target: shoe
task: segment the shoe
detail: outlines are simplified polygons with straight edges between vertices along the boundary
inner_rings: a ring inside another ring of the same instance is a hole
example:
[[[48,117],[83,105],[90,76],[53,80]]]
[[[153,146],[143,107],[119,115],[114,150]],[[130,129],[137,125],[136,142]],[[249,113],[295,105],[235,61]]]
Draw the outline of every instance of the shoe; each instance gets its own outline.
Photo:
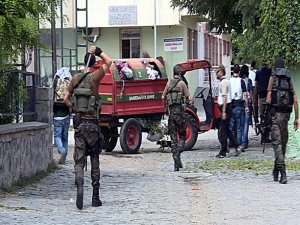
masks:
[[[241,150],[240,152],[237,148],[237,150],[235,150],[235,152],[233,156],[236,157],[240,155],[241,154]]]
[[[218,158],[225,158],[226,156],[226,155],[219,153],[219,154],[215,156]]]
[[[102,203],[99,197],[99,188],[93,188],[92,204],[93,207],[98,207],[102,206]]]
[[[60,158],[58,162],[58,164],[64,164],[65,162],[65,152],[61,152],[60,154]]]
[[[77,192],[76,205],[78,209],[82,210],[83,206],[83,184],[77,184]]]
[[[276,182],[278,182],[279,178],[278,180],[279,174],[279,172],[275,166],[274,167],[272,174],[273,176],[273,181]]]
[[[283,184],[287,184],[287,179],[285,166],[282,166],[284,167],[279,169],[281,176],[280,181],[279,179],[279,183]]]

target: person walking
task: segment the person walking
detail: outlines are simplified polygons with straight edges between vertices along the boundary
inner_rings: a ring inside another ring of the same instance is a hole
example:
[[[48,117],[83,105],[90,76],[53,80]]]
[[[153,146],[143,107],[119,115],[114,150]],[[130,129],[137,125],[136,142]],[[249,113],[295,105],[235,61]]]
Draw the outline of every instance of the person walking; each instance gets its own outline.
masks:
[[[68,136],[70,124],[70,117],[71,113],[69,107],[63,102],[64,100],[65,93],[72,77],[68,69],[64,67],[56,72],[54,79],[53,85],[54,93],[53,114],[54,136],[54,141],[58,151],[60,157],[58,161],[59,164],[64,164],[66,160],[68,152]]]
[[[230,79],[231,95],[232,100],[231,103],[233,113],[232,114],[230,121],[230,130],[236,134],[237,140],[238,145],[239,145],[235,153],[235,156],[238,156],[243,149],[244,148],[243,143],[244,124],[245,118],[245,113],[249,113],[248,100],[248,94],[247,90],[246,85],[243,79],[240,78],[240,66],[236,63],[233,68],[233,75]]]
[[[246,64],[241,67],[240,76],[243,80],[245,82],[247,93],[248,91],[248,105],[249,111],[245,113],[244,125],[242,141],[242,151],[243,151],[248,148],[249,140],[248,136],[249,130],[249,126],[252,119],[253,105],[252,106],[253,98],[253,90],[252,81],[249,77],[249,68]],[[243,106],[246,108],[246,105]],[[243,102],[246,103],[246,101]]]
[[[275,60],[275,71],[269,81],[268,85],[266,102],[269,109],[267,113],[270,113],[272,119],[271,134],[271,138],[275,155],[275,158],[273,172],[273,180],[278,182],[279,176],[279,172],[281,176],[279,181],[282,185],[287,183],[286,169],[285,158],[286,150],[288,139],[288,122],[290,118],[290,114],[294,108],[295,117],[294,126],[295,132],[299,127],[299,119],[298,102],[295,90],[292,83],[291,79],[291,75],[289,70],[285,69],[284,60],[280,57]]]
[[[92,202],[92,207],[97,207],[103,205],[99,197],[100,178],[99,155],[101,153],[103,142],[99,125],[98,117],[100,104],[98,90],[99,85],[109,68],[112,62],[109,56],[98,47],[94,46],[91,46],[89,52],[84,56],[85,72],[86,73],[74,75],[67,90],[64,102],[76,112],[74,117],[75,139],[75,150],[73,155],[75,163],[74,170],[75,168],[75,180],[77,187],[77,193],[76,204],[77,208],[81,210],[83,207],[83,183],[84,167],[88,156],[90,156],[91,166],[91,176],[93,189]],[[92,68],[96,61],[95,55],[101,58],[103,62],[102,66],[93,72]]]
[[[219,87],[218,99],[218,103],[221,113],[221,123],[218,134],[218,138],[221,145],[221,147],[220,152],[215,156],[218,158],[222,158],[226,157],[227,150],[228,148],[228,144],[227,139],[229,138],[230,142],[232,142],[235,148],[237,148],[237,144],[235,139],[234,138],[232,133],[229,128],[229,122],[232,115],[231,100],[231,90],[230,83],[228,79],[226,79],[225,75],[226,73],[224,65],[220,64],[216,72],[217,76],[217,79],[220,80]]]
[[[263,104],[266,102],[267,91],[268,85],[269,80],[272,73],[271,67],[270,69],[265,61],[262,68],[256,72],[255,83],[254,98],[255,96],[255,105],[254,105],[258,114],[259,115],[255,115],[255,122],[258,123],[258,119],[263,112],[264,110]]]
[[[179,171],[179,168],[182,168],[182,164],[180,156],[181,152],[184,150],[184,146],[186,138],[186,134],[185,109],[185,105],[187,100],[192,102],[192,98],[184,81],[180,80],[180,75],[181,73],[179,64],[173,68],[173,78],[166,85],[162,95],[162,99],[166,99],[166,111],[169,116],[168,121],[168,129],[170,134],[171,140],[171,150],[173,155],[174,163],[174,171]],[[179,139],[177,138],[179,133]]]

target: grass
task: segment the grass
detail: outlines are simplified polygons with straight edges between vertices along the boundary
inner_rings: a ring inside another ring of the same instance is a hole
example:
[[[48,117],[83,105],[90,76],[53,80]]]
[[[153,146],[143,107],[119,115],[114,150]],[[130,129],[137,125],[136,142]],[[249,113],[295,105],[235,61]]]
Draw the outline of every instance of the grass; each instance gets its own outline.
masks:
[[[8,206],[0,205],[0,208],[12,210],[29,210],[25,207],[12,207]]]
[[[228,159],[224,159],[220,160],[212,160],[195,163],[188,166],[190,169],[199,170],[221,171],[223,172],[234,171],[252,171],[258,173],[269,173],[271,169],[272,170],[274,165],[274,161],[273,160],[269,160],[239,159],[234,159],[226,160]],[[295,162],[287,162],[287,170],[294,171],[300,171],[300,162],[293,161]]]
[[[49,165],[46,171],[41,171],[37,173],[32,177],[27,177],[21,178],[15,183],[9,186],[5,186],[1,189],[6,193],[10,193],[12,194],[30,185],[34,185],[36,184],[44,178],[48,176],[50,174],[58,170],[58,168],[57,164],[53,162],[54,163],[49,164]],[[0,207],[1,209],[1,204]]]

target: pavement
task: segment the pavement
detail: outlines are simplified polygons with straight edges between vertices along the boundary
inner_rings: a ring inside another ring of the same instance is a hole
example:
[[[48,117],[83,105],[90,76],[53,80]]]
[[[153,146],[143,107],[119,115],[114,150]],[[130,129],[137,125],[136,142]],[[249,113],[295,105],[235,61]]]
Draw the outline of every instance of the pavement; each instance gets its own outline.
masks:
[[[75,205],[76,197],[76,188],[74,180],[72,153],[74,148],[73,132],[70,130],[69,154],[65,165],[60,165],[58,170],[42,180],[37,184],[27,187],[14,194],[2,194],[0,201],[0,225],[23,224],[27,225],[38,224],[44,225],[61,224],[74,224],[135,225],[150,225],[154,224],[167,225],[224,224],[251,224],[255,225],[264,224],[300,224],[300,177],[299,172],[288,172],[288,185],[282,185],[272,181],[271,174],[256,174],[250,171],[242,172],[216,173],[200,170],[190,170],[190,166],[200,161],[214,160],[219,148],[216,131],[210,131],[200,135],[193,151],[182,152],[182,160],[185,167],[179,172],[173,172],[173,160],[169,149],[161,150],[157,145],[146,140],[146,134],[143,138],[140,154],[130,155],[123,154],[118,142],[116,149],[111,153],[103,152],[100,156],[101,182],[101,199],[104,205],[96,208],[91,206],[92,190],[90,176],[90,163],[84,177],[84,205],[83,210],[78,210]],[[270,145],[267,145],[264,154],[257,138],[251,130],[249,150],[239,156],[248,159],[273,159],[273,153]],[[54,156],[56,160],[60,157],[54,148]],[[226,160],[230,163],[231,157],[219,160]]]

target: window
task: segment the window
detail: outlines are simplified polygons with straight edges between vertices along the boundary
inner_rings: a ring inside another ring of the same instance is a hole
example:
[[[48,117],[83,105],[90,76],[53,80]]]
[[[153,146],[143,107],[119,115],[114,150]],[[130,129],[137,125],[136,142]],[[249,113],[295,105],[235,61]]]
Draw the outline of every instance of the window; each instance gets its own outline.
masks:
[[[198,35],[197,30],[188,29],[187,31],[188,45],[188,59],[194,59],[198,58]]]
[[[196,59],[198,58],[198,34],[197,30],[194,30],[193,33],[193,58]]]
[[[121,58],[138,58],[140,57],[141,41],[141,36],[140,29],[122,29],[121,31],[120,29],[121,45]]]
[[[193,59],[193,31],[191,29],[187,29],[188,46],[188,59]]]

